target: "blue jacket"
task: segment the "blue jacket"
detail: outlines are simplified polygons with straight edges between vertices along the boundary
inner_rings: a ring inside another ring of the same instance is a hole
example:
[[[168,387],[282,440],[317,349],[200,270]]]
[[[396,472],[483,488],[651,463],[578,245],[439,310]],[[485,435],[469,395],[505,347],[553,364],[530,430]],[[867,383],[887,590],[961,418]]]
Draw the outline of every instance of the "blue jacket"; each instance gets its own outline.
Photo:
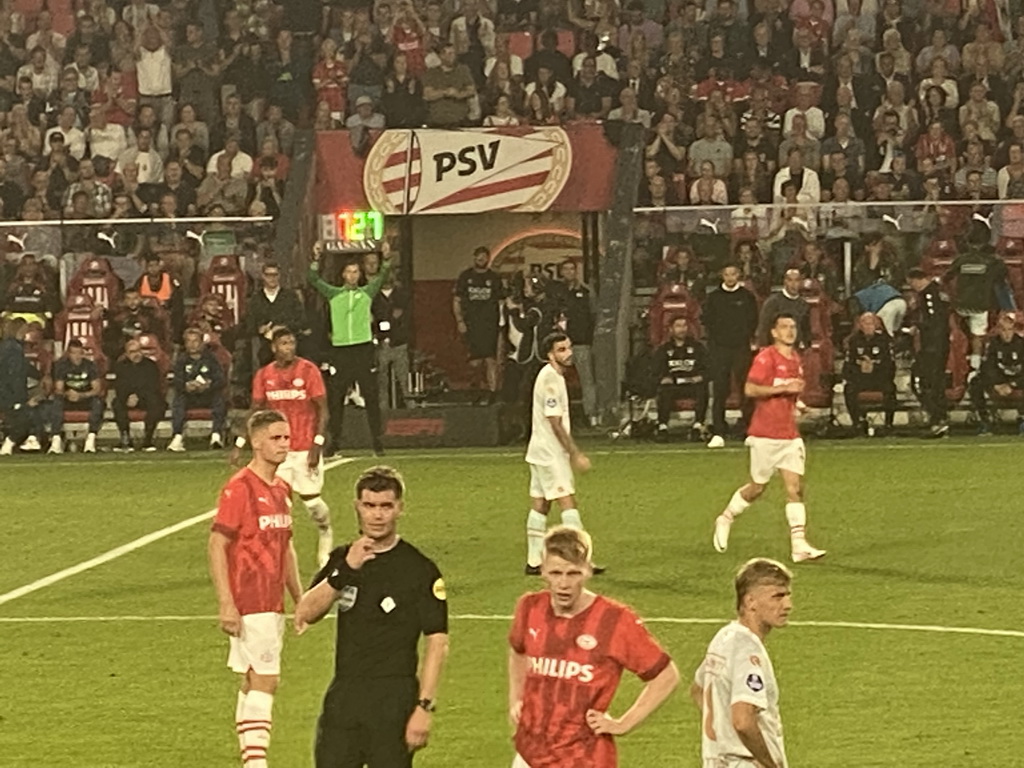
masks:
[[[886,282],[879,281],[853,294],[863,310],[869,312],[876,313],[886,304],[893,299],[901,297],[901,293]]]
[[[184,393],[184,385],[189,382],[195,380],[201,376],[204,380],[211,383],[210,390],[215,392],[222,388],[225,380],[224,371],[213,353],[206,349],[201,354],[199,358],[194,359],[184,352],[177,360],[174,369],[174,384],[176,391]]]

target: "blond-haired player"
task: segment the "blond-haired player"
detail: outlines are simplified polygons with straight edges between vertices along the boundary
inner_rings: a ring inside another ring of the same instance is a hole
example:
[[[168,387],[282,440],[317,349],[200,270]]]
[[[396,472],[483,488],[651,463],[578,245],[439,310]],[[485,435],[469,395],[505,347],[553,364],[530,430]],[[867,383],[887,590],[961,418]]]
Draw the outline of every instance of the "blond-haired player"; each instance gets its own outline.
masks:
[[[779,687],[764,643],[771,629],[786,626],[792,607],[791,588],[792,574],[785,566],[773,560],[758,557],[741,566],[735,578],[738,617],[715,635],[708,648],[705,659],[696,672],[690,695],[701,711],[702,756],[704,768],[787,768],[779,704]]]

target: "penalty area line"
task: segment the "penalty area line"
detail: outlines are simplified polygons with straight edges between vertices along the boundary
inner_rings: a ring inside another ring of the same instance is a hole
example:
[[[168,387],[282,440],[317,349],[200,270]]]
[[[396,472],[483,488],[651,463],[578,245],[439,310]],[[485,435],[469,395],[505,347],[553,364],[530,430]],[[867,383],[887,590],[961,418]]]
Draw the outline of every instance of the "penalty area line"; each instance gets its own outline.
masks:
[[[1018,630],[912,624],[839,621],[808,621],[791,621],[789,626],[801,628],[849,629],[879,631],[897,631],[939,634],[955,634],[996,637],[1024,638],[1024,631]],[[212,615],[166,615],[70,616],[0,617],[0,624],[114,623],[143,622],[216,622],[219,617]],[[655,625],[723,625],[729,621],[724,618],[685,617],[670,617],[657,616],[644,618],[645,623]],[[512,620],[512,614],[455,614],[449,617],[452,621],[467,622],[507,622]],[[327,618],[336,618],[335,613],[330,613]]]
[[[213,518],[217,510],[214,508],[150,533],[84,561],[36,580],[32,582],[0,595],[0,605],[2,605],[119,558],[169,536]],[[355,461],[355,458],[341,458],[324,463],[324,471]]]

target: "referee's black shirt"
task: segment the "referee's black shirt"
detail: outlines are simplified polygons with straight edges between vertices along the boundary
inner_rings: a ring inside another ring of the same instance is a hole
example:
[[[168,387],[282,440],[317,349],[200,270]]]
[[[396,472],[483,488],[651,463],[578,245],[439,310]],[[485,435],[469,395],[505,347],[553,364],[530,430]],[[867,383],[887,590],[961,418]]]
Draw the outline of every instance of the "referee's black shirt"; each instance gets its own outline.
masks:
[[[434,562],[401,538],[393,548],[364,563],[360,569],[352,571],[345,560],[350,545],[334,549],[327,564],[314,576],[312,587],[331,576],[332,584],[342,587],[338,606],[335,681],[416,676],[418,664],[418,641],[420,636],[448,632],[448,619],[445,586],[440,572]]]

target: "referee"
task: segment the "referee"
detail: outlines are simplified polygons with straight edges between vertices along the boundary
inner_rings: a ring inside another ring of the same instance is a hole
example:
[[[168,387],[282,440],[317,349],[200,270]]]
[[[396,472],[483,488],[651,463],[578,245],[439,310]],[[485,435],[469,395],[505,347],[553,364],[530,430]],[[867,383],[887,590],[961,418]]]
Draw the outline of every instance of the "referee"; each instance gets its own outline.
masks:
[[[315,752],[315,768],[411,768],[413,752],[427,745],[438,683],[448,647],[446,589],[437,565],[397,535],[397,522],[403,511],[404,482],[397,470],[381,465],[364,472],[355,485],[355,504],[362,537],[351,544],[336,549],[296,608],[296,628],[300,634],[338,604],[337,640],[334,678],[327,691],[317,729]],[[417,677],[419,635],[426,636],[424,657]]]
[[[310,265],[308,275],[309,283],[328,301],[331,323],[329,362],[333,369],[331,378],[332,402],[330,406],[333,450],[339,450],[343,427],[344,406],[348,391],[353,384],[358,384],[365,402],[374,453],[382,456],[381,431],[381,417],[376,370],[376,352],[373,340],[372,303],[390,273],[391,267],[389,244],[385,241],[382,245],[382,269],[365,285],[360,285],[361,269],[358,261],[347,262],[342,270],[343,285],[337,286],[327,283],[320,274],[321,243],[314,244],[314,259]]]

